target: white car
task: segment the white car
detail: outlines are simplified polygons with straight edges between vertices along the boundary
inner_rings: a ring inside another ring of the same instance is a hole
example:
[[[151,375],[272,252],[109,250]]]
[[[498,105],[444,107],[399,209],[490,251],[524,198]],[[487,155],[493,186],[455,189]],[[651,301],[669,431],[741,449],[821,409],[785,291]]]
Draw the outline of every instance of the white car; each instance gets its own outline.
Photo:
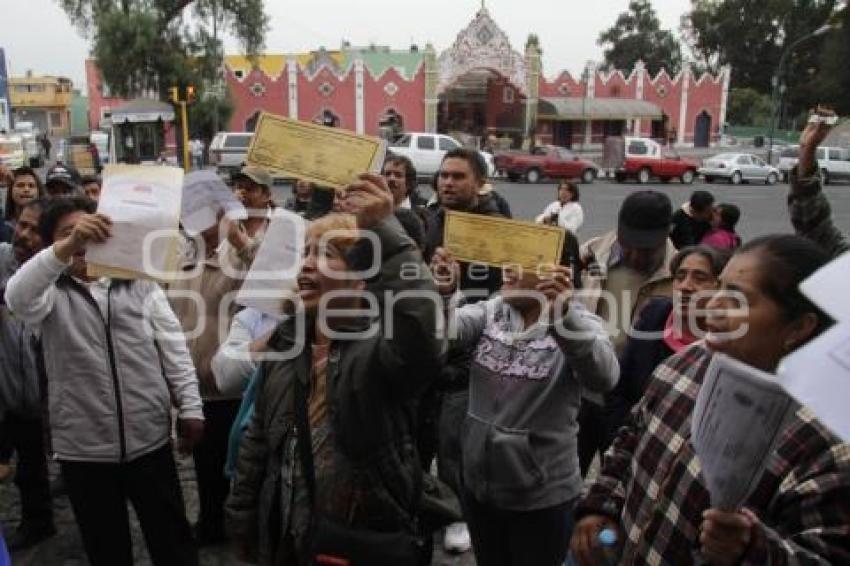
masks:
[[[744,153],[722,153],[705,160],[698,173],[704,177],[706,182],[710,183],[717,179],[724,179],[733,184],[740,184],[746,181],[759,181],[771,186],[781,178],[781,173],[777,168],[767,164],[764,160],[752,154]]]
[[[11,169],[16,169],[25,165],[30,165],[27,161],[27,155],[23,140],[20,136],[0,137],[0,165],[4,165]]]
[[[449,151],[462,147],[458,141],[448,135],[428,133],[417,133],[413,132],[404,134],[391,144],[388,150],[393,154],[406,156],[412,161],[420,179],[429,181],[438,171],[445,155]],[[487,165],[487,176],[492,177],[495,173],[494,156],[487,152],[479,151]]]

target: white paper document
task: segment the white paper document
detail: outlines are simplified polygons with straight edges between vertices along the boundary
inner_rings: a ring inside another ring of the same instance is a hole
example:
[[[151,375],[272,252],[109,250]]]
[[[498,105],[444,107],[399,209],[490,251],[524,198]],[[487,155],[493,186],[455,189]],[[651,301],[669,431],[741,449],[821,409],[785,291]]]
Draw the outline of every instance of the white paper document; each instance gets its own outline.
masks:
[[[286,210],[275,208],[263,240],[237,297],[236,302],[244,306],[255,308],[270,315],[277,316],[284,314],[284,299],[291,296],[297,287],[297,279],[302,263],[307,222],[298,215]]]
[[[229,188],[214,171],[208,170],[190,172],[184,176],[181,221],[186,232],[193,236],[200,233],[216,224],[218,220],[217,215],[220,210],[224,211],[226,217],[232,220],[239,220],[247,218],[247,212]]]
[[[97,212],[108,216],[112,221],[112,235],[105,243],[89,246],[86,253],[89,274],[96,276],[104,275],[113,277],[166,279],[176,270],[181,240],[178,229],[181,206],[183,170],[175,167],[154,166],[109,165],[104,169],[103,190],[99,200]]]
[[[769,457],[786,422],[796,407],[794,401],[781,387],[775,377],[720,354],[715,354],[705,376],[692,418],[692,444],[701,463],[703,475],[709,490],[713,507],[731,511],[738,510],[757,486]]]
[[[835,320],[843,322],[850,322],[850,294],[846,290],[847,283],[850,282],[850,253],[845,253],[818,270],[801,284],[800,289],[807,297]]]
[[[778,379],[783,386],[797,401],[811,409],[820,421],[829,428],[845,442],[850,442],[850,411],[847,406],[850,399],[850,323],[839,323],[815,340],[791,354],[782,361],[778,370]]]

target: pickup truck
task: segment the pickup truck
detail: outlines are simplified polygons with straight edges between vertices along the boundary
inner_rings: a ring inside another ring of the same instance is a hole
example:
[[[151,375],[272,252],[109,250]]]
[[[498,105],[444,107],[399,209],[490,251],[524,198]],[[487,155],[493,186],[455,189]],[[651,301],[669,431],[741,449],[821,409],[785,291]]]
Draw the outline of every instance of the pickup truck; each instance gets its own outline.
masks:
[[[523,152],[508,152],[496,154],[495,165],[497,172],[506,174],[509,180],[516,181],[523,177],[528,183],[536,183],[545,177],[556,178],[580,179],[582,183],[592,183],[597,176],[598,166],[590,161],[584,160],[567,149],[560,147],[548,145],[535,147],[531,153]]]
[[[617,151],[622,157],[618,159],[619,163],[614,169],[614,175],[617,182],[623,182],[630,178],[636,179],[638,183],[645,184],[650,182],[654,177],[666,182],[677,177],[683,184],[692,184],[696,177],[699,164],[695,161],[681,157],[671,148],[663,147],[657,142],[649,138],[627,137],[623,138],[610,138],[606,141],[605,152]],[[610,162],[610,158],[605,159]]]
[[[250,132],[219,132],[214,137],[209,146],[209,162],[215,166],[217,173],[223,177],[228,178],[234,173],[240,170],[245,161],[250,144],[254,134]]]
[[[444,156],[449,151],[463,146],[452,137],[441,134],[409,132],[402,135],[390,145],[389,150],[393,154],[406,156],[413,162],[420,180],[430,182],[433,176],[438,172]],[[487,164],[487,177],[492,177],[495,173],[494,159],[492,154],[485,152],[479,151]]]

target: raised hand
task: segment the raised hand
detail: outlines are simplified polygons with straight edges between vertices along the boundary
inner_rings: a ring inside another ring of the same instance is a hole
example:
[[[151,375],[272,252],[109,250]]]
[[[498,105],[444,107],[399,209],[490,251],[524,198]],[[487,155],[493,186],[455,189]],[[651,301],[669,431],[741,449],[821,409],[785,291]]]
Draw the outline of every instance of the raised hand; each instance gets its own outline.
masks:
[[[349,185],[346,189],[346,212],[352,213],[356,217],[359,228],[367,229],[375,225],[393,213],[394,207],[394,202],[390,191],[383,176],[370,173],[360,174],[357,181]]]

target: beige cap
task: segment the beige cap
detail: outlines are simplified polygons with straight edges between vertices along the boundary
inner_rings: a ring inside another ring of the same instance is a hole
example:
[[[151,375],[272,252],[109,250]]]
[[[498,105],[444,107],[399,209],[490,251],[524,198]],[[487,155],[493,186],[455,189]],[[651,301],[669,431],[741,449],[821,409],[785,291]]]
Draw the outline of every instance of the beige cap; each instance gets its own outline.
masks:
[[[240,177],[246,178],[257,184],[270,188],[273,184],[272,178],[268,171],[259,167],[246,165],[237,173],[232,176],[232,181],[236,181]]]

